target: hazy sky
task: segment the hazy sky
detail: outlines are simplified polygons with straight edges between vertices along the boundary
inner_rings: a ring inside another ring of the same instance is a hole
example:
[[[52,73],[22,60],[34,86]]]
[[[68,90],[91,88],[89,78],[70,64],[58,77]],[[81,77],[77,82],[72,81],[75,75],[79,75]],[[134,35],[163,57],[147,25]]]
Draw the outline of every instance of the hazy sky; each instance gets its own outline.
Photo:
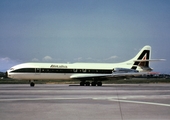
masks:
[[[17,64],[25,62],[85,62],[120,62],[128,60],[135,56],[144,45],[148,45],[152,46],[152,58],[163,58],[167,61],[161,62],[151,63],[151,67],[158,72],[170,73],[170,65],[169,61],[170,57],[170,4],[170,0],[0,0],[0,71],[4,71]]]

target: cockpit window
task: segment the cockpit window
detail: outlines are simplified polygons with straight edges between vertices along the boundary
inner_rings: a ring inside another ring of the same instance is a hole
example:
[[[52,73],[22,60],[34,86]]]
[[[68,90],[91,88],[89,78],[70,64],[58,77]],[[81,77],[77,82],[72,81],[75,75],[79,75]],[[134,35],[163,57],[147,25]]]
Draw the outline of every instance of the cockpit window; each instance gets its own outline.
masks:
[[[14,70],[14,68],[10,68],[10,70]]]

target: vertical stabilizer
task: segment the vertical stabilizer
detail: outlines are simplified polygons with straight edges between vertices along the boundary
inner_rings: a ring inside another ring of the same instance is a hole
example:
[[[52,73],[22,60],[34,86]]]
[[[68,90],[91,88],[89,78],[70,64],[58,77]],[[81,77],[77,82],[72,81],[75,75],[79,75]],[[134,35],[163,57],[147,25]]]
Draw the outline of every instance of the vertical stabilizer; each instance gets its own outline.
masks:
[[[152,70],[149,66],[149,62],[151,55],[151,46],[147,46],[149,45],[145,46],[144,46],[135,57],[130,60],[132,63],[133,61],[133,66],[130,68],[133,69],[141,71],[151,71]]]

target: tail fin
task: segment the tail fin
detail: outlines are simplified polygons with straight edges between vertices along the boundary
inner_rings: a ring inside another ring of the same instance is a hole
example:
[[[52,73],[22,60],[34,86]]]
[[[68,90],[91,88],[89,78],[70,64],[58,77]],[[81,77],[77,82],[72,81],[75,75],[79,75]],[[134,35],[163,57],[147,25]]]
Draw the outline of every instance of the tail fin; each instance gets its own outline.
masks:
[[[135,69],[136,71],[136,69],[140,71],[152,71],[152,70],[149,66],[150,56],[151,58],[151,46],[144,46],[136,56],[129,61],[133,61],[134,63],[132,67],[131,68],[131,69]]]

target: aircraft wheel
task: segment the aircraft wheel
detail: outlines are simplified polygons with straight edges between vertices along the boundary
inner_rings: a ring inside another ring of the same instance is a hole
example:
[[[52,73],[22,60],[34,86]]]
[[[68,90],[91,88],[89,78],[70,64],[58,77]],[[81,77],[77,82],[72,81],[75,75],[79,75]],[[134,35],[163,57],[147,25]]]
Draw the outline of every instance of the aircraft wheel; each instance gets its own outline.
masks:
[[[96,82],[92,82],[91,85],[92,86],[96,86]]]
[[[98,86],[102,86],[102,82],[98,82],[97,85]]]
[[[33,83],[32,81],[30,84],[31,87],[34,87],[35,85],[34,81]]]
[[[84,86],[85,82],[80,82],[80,86]]]
[[[90,86],[90,82],[86,82],[86,84],[85,82],[86,86]]]

